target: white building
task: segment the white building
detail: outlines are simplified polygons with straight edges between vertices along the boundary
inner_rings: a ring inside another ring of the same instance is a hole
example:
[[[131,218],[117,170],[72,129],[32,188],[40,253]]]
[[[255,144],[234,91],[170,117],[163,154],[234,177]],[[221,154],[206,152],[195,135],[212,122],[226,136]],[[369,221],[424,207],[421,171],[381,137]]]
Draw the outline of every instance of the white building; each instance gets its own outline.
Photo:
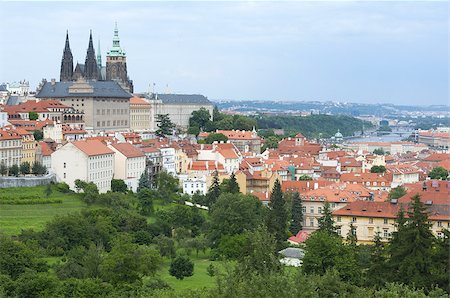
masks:
[[[8,83],[6,84],[6,88],[10,94],[15,95],[24,96],[28,95],[29,91],[29,82],[24,80],[23,81],[17,82]]]
[[[3,127],[9,124],[8,121],[8,116],[7,112],[0,111],[0,127]]]
[[[188,177],[187,175],[183,175],[183,177],[179,177],[180,181],[181,185],[182,183],[183,193],[190,195],[192,195],[198,192],[199,193],[203,195],[207,193],[208,189],[207,184],[207,180],[205,176],[199,177]]]
[[[139,181],[140,176],[144,173],[146,166],[146,158],[143,152],[135,147],[129,143],[114,143],[107,146],[115,152],[114,179],[122,179],[126,183],[128,188],[136,193],[138,187]]]
[[[166,172],[176,176],[176,172],[175,155],[175,149],[170,147],[161,147],[160,149],[162,160],[162,167]]]
[[[114,169],[114,151],[109,148],[101,142],[97,140],[81,140],[66,144],[51,154],[51,163],[52,169],[56,176],[57,180],[67,183],[72,190],[75,190],[75,180],[79,179],[83,181],[95,183],[102,194],[111,189],[111,181],[113,177]]]

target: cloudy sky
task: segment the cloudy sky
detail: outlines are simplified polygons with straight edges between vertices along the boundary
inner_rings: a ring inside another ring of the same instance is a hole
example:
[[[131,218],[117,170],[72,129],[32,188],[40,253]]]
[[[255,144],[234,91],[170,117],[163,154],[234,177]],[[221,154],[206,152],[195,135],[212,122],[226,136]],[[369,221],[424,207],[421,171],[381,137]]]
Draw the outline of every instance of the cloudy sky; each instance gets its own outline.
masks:
[[[328,100],[358,102],[387,102],[399,104],[448,104],[449,82],[449,1],[417,2],[395,2],[391,1],[373,2],[190,2],[142,2],[0,2],[0,37],[0,83],[27,79],[34,88],[42,78],[58,78],[66,30],[69,30],[70,40],[74,60],[84,64],[90,28],[96,41],[100,39],[104,62],[107,49],[112,45],[114,22],[118,22],[121,45],[127,51],[128,72],[135,85],[135,91],[147,91],[154,82],[157,92],[200,93],[211,99],[312,100]]]

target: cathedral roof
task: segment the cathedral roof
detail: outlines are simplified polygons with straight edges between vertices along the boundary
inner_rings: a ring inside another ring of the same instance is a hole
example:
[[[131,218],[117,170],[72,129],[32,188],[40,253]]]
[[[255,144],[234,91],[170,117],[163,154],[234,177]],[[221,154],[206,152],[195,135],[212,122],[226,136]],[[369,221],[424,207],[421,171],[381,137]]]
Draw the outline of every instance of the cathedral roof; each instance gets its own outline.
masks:
[[[161,100],[163,104],[179,104],[183,105],[183,104],[187,105],[194,104],[203,104],[212,105],[212,104],[205,96],[196,94],[152,94],[152,96],[153,100],[156,96],[158,98],[157,99]]]
[[[79,92],[69,93],[69,87],[74,88],[73,84],[77,84],[77,82],[46,82],[39,91],[36,95],[36,98],[54,98],[77,97],[96,97],[119,98],[126,98],[128,99],[132,97],[132,95],[123,89],[117,82],[113,81],[87,81],[86,84],[90,85],[92,92],[78,93]]]

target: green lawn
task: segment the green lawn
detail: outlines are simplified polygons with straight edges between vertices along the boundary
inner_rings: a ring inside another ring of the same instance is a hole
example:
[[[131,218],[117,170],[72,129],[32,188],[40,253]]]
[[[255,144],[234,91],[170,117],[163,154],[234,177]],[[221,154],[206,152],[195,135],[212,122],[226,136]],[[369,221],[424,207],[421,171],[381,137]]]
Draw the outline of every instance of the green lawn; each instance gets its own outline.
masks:
[[[84,202],[81,201],[78,194],[67,194],[59,193],[53,186],[53,192],[49,198],[58,198],[62,199],[62,203],[52,204],[17,205],[8,205],[4,204],[0,205],[0,232],[9,235],[19,234],[22,229],[27,229],[42,230],[46,223],[55,216],[78,211],[87,206]],[[14,194],[27,195],[38,195],[43,197],[45,186],[38,186],[36,187],[12,188],[0,189],[0,201],[2,196],[14,196]]]

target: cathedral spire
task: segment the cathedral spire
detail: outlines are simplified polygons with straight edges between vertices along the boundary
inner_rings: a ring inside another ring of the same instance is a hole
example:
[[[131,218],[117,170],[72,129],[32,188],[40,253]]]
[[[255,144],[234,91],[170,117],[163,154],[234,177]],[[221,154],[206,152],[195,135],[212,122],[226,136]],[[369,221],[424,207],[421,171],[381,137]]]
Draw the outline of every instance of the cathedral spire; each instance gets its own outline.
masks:
[[[102,65],[101,47],[100,49],[100,38],[98,41],[97,56],[97,65],[100,69]]]
[[[84,75],[87,80],[97,80],[98,78],[98,68],[96,59],[95,54],[92,37],[92,29],[90,32],[89,42],[86,56],[85,65],[85,71]]]
[[[66,31],[66,35],[65,46],[61,63],[60,76],[60,81],[70,81],[72,80],[73,70],[73,58],[70,47],[68,31]]]

